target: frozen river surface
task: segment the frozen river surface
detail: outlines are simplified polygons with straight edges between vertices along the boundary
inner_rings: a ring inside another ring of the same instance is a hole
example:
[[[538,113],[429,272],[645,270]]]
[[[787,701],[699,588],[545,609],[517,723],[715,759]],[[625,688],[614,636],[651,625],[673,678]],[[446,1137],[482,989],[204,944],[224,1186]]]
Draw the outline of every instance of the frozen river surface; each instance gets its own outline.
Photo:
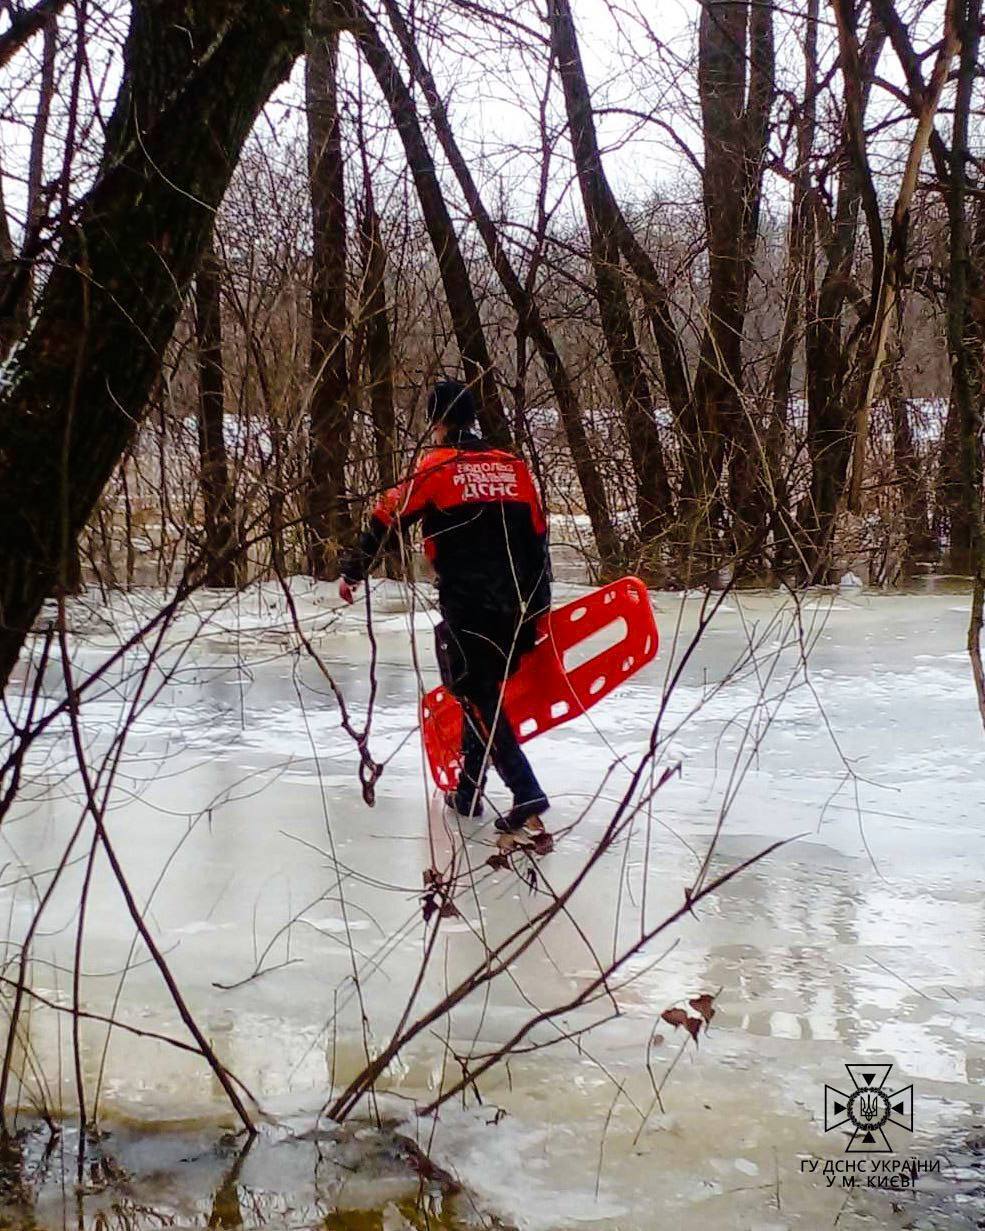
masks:
[[[482,1218],[534,1231],[574,1228],[764,1228],[980,1226],[985,1210],[978,1159],[985,1071],[985,743],[963,650],[968,600],[957,595],[808,595],[797,608],[773,596],[728,596],[667,698],[654,773],[681,768],[637,813],[625,837],[602,856],[558,920],[499,977],[419,1035],[382,1076],[380,1107],[466,1188]],[[356,750],[325,677],[299,645],[282,598],[261,588],[232,608],[204,598],[171,628],[158,696],[133,720],[105,818],[123,867],[189,1005],[223,1062],[255,1093],[269,1125],[263,1145],[237,1169],[231,1190],[263,1194],[243,1221],[288,1208],[300,1227],[305,1158],[277,1165],[277,1141],[313,1126],[320,1110],[386,1042],[418,978],[426,938],[420,898],[426,869],[462,868],[456,916],[441,920],[412,1015],[422,1014],[482,963],[485,951],[544,905],[543,888],[483,864],[494,850],[491,824],[452,822],[426,780],[415,722],[419,682],[434,683],[429,611],[401,612],[389,589],[378,592],[371,756],[386,763],[372,810],[362,801]],[[81,1075],[137,1191],[142,1181],[183,1226],[215,1206],[200,1169],[182,1173],[174,1141],[232,1124],[221,1090],[200,1058],[139,1036],[81,1022]],[[555,806],[546,819],[558,842],[536,867],[554,891],[570,883],[591,856],[649,742],[665,690],[697,627],[700,599],[654,595],[662,642],[658,660],[584,718],[538,738],[528,748]],[[19,802],[4,825],[0,908],[13,956],[81,812],[68,724],[59,724],[33,746]],[[178,1012],[138,940],[102,855],[94,863],[82,952],[81,1007],[149,1031],[186,1038]],[[845,1130],[824,1131],[825,1084],[846,1088],[846,1062],[892,1063],[887,1090],[913,1085],[914,1128],[888,1127],[894,1159],[941,1160],[910,1192],[846,1189],[825,1162],[845,1162]],[[794,839],[739,875],[626,961],[586,1035],[585,1010],[534,1027],[522,1050],[431,1120],[411,1116],[539,1013],[556,1010],[683,901],[710,849],[710,876],[750,858],[778,839]],[[297,617],[360,727],[370,698],[364,607],[340,615],[322,589],[296,585]],[[23,1083],[10,1092],[24,1122],[41,1102],[71,1114],[76,1090],[69,1019],[35,999],[17,1051]],[[50,1003],[70,1005],[80,895],[92,834],[85,829],[34,939],[31,988]],[[136,690],[116,669],[81,708],[81,734],[97,769]],[[660,1014],[707,993],[716,1010],[697,1047]],[[73,641],[76,670],[91,669],[117,635],[107,624],[76,614],[85,632]],[[39,1196],[37,1216],[60,1226],[58,1195]],[[351,1186],[340,1206],[383,1201]],[[44,686],[52,698],[61,692],[56,654]]]

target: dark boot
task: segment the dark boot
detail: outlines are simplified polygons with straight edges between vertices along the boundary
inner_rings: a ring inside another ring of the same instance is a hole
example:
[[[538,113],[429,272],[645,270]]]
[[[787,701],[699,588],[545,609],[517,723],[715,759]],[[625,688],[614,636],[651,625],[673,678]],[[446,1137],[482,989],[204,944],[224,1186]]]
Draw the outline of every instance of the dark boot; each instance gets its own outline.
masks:
[[[505,833],[512,833],[521,830],[527,822],[534,818],[540,817],[551,805],[545,796],[540,797],[515,804],[507,814],[496,819],[494,825],[497,831]]]

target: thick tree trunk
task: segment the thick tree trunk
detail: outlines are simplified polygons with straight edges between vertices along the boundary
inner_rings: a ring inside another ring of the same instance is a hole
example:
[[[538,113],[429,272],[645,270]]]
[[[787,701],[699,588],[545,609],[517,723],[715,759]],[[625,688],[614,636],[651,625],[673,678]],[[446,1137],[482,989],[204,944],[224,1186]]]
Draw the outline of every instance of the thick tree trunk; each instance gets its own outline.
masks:
[[[882,224],[877,205],[868,206],[877,195],[863,154],[858,157],[865,190],[862,200],[868,217],[873,266],[869,328],[864,347],[852,410],[855,418],[852,468],[847,504],[850,511],[860,513],[865,458],[871,409],[882,373],[889,329],[904,281],[911,206],[916,190],[919,171],[934,131],[934,120],[959,42],[954,0],[948,0],[943,13],[943,36],[938,47],[933,69],[918,112],[918,121],[905,164],[892,214],[888,241],[883,248]],[[843,19],[845,0],[834,0],[839,20],[839,35],[844,29],[849,31],[848,45],[842,47],[842,61],[847,97],[854,98],[859,91],[845,64],[857,62],[858,51],[851,28]],[[856,125],[853,121],[853,148],[861,145],[865,140],[861,120],[861,108]]]
[[[346,221],[344,173],[337,88],[338,31],[311,37],[306,62],[305,87],[308,128],[308,159],[313,235],[311,285],[311,376],[312,382],[308,487],[307,491],[308,567],[313,578],[334,579],[338,574],[339,547],[352,529],[346,497],[345,474],[351,436],[351,419],[346,344]],[[328,5],[319,2],[314,10],[317,22],[325,23]]]
[[[701,7],[698,78],[705,148],[704,205],[708,240],[709,288],[706,318],[695,381],[690,431],[685,439],[686,491],[693,504],[692,518],[707,519],[718,502],[716,494],[725,464],[729,471],[729,503],[735,550],[743,550],[758,533],[765,537],[767,467],[764,437],[743,396],[742,345],[751,273],[758,239],[763,175],[774,92],[774,46],[771,4],[732,0],[710,0]]]
[[[462,191],[471,216],[482,238],[491,262],[517,316],[521,333],[532,341],[550,381],[598,549],[603,574],[618,568],[621,551],[604,488],[588,439],[578,398],[560,353],[544,322],[534,296],[522,284],[499,237],[499,233],[485,206],[467,163],[455,139],[445,107],[432,76],[420,54],[411,32],[395,0],[385,0],[385,9],[415,78],[424,90],[439,141]]]
[[[497,385],[474,291],[459,241],[446,204],[432,157],[420,125],[413,98],[373,23],[355,0],[334,0],[335,11],[353,32],[362,53],[381,89],[403,144],[437,263],[464,370],[464,379],[477,395],[483,431],[492,442],[510,448],[512,435]]]
[[[855,218],[853,214],[840,217],[838,229],[850,231],[850,251],[844,251],[838,260],[829,264],[823,277],[817,300],[816,314],[806,325],[806,361],[808,377],[808,449],[811,461],[811,482],[809,495],[797,514],[803,540],[802,562],[805,582],[827,581],[835,519],[844,487],[852,449],[851,421],[845,389],[848,362],[845,354],[841,314],[844,297],[839,281],[839,272],[846,280],[850,271],[856,231]]]
[[[980,419],[976,433],[976,402],[980,396],[981,354],[985,333],[985,217],[980,196],[975,196],[975,234],[969,244],[965,199],[968,127],[975,59],[980,41],[981,0],[958,3],[953,13],[961,50],[958,73],[959,91],[955,104],[954,145],[965,145],[963,154],[949,149],[935,128],[930,131],[929,146],[938,180],[949,185],[948,203],[951,234],[948,315],[948,338],[952,364],[952,390],[942,437],[936,496],[935,533],[946,527],[952,548],[950,564],[971,570],[976,518],[980,518],[980,497],[973,494],[980,485]],[[910,35],[891,0],[873,0],[873,7],[887,31],[906,78],[910,109],[917,118],[925,111],[928,89]],[[979,442],[972,451],[965,448],[968,427]],[[954,368],[955,357],[960,358],[957,373]]]
[[[239,580],[239,558],[235,550],[235,520],[229,478],[224,430],[225,384],[222,348],[221,281],[219,262],[210,236],[195,281],[195,316],[199,382],[198,425],[200,464],[200,484],[205,532],[202,565],[202,574],[208,585],[235,589]]]
[[[846,386],[851,359],[844,340],[843,313],[852,285],[852,274],[858,231],[858,218],[864,190],[857,160],[848,154],[852,139],[846,122],[843,159],[834,214],[824,246],[825,265],[815,306],[806,319],[806,357],[808,404],[808,449],[811,461],[811,489],[798,514],[802,545],[801,557],[805,581],[825,581],[829,576],[835,520],[844,491],[854,440],[854,414]],[[879,22],[872,20],[859,55],[861,78],[861,115],[867,104],[874,70],[885,41],[885,33]]]
[[[596,134],[591,100],[568,0],[549,0],[548,13],[552,46],[561,77],[577,175],[589,233],[591,257],[602,330],[625,421],[635,479],[637,509],[642,543],[649,543],[667,526],[673,515],[673,498],[656,420],[654,406],[641,355],[620,262],[620,217],[604,171]]]
[[[978,205],[979,223],[973,244],[969,238],[967,176],[969,159],[968,138],[973,89],[980,38],[982,0],[960,0],[961,46],[950,162],[948,205],[950,241],[950,262],[947,313],[947,333],[951,367],[951,392],[956,440],[954,511],[951,516],[949,561],[952,571],[974,575],[982,569],[982,430],[983,364],[982,349],[985,332],[980,304],[985,290],[985,249],[981,232],[982,206]]]
[[[808,0],[804,37],[805,76],[803,102],[797,120],[797,163],[788,236],[784,317],[771,380],[772,408],[766,446],[766,461],[769,484],[769,495],[774,511],[774,575],[783,579],[793,570],[796,554],[796,531],[791,508],[786,447],[793,371],[803,320],[812,311],[816,298],[815,272],[816,226],[810,200],[811,183],[810,166],[816,133],[818,82],[818,32],[819,0]]]
[[[207,242],[215,212],[252,123],[275,85],[285,77],[302,47],[308,5],[301,0],[223,2],[206,6],[133,0],[122,82],[97,180],[82,202],[43,292],[34,325],[14,361],[7,364],[0,402],[0,683],[6,681],[37,613],[73,553],[76,538],[139,424],[183,298]]]
[[[829,387],[822,410],[827,456],[815,454],[814,523],[812,527],[812,576],[821,578],[826,570],[838,503],[845,493],[849,510],[860,513],[864,462],[870,412],[882,373],[888,330],[904,277],[910,208],[917,184],[918,170],[934,134],[934,117],[957,45],[957,32],[951,0],[944,9],[944,28],[928,86],[922,90],[917,110],[918,120],[894,205],[888,243],[884,236],[877,194],[867,155],[864,119],[872,73],[886,33],[875,15],[864,48],[859,47],[856,28],[857,12],[853,0],[834,0],[845,94],[845,144],[849,165],[844,175],[850,184],[849,199],[854,203],[851,217],[838,217],[845,234],[832,242],[839,262],[829,264],[828,275],[836,272],[837,282],[826,276],[819,306],[824,323],[819,331],[827,353],[816,356],[822,366],[833,362],[824,331],[839,324],[826,312],[825,289],[830,290],[835,301],[831,308],[840,311],[850,274],[858,205],[866,219],[870,242],[872,274],[868,307],[856,336],[864,339],[854,380],[847,382],[848,356],[841,355],[836,407]],[[849,459],[852,475],[846,492],[845,483]]]
[[[4,360],[22,333],[16,313],[17,293],[12,284],[17,275],[16,253],[10,228],[2,182],[3,176],[3,164],[0,160],[0,364]]]

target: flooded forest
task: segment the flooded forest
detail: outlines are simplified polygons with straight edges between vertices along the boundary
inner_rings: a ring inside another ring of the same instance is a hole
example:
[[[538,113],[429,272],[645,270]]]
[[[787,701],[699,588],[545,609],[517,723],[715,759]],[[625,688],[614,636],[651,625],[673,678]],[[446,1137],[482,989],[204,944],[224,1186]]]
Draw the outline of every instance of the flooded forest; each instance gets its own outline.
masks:
[[[985,517],[985,77],[980,0],[0,0],[0,1228],[297,1228],[301,1231],[650,1231],[912,1228],[927,1231],[985,1227]],[[484,631],[505,577],[520,605],[490,718],[477,700],[479,648],[449,667],[450,570]],[[522,588],[514,545],[519,524],[543,552],[541,606]],[[455,707],[449,778],[434,759],[446,705]],[[446,519],[472,499],[493,515],[481,531]],[[505,788],[528,755],[538,791]],[[469,731],[482,737],[481,774],[469,779]]]

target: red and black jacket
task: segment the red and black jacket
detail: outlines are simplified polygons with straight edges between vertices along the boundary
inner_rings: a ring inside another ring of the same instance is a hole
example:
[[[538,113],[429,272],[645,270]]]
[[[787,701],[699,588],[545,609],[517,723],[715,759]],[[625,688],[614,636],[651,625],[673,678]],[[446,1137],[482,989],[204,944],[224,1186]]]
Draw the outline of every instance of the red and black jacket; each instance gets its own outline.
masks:
[[[509,618],[521,612],[528,618],[538,615],[550,606],[550,579],[546,520],[534,482],[524,461],[509,452],[493,448],[470,432],[458,432],[443,445],[426,451],[409,479],[385,493],[372,512],[369,525],[356,548],[343,560],[342,575],[350,582],[362,582],[388,537],[421,519],[425,553],[435,567],[441,609],[446,618],[457,624],[479,614]]]

